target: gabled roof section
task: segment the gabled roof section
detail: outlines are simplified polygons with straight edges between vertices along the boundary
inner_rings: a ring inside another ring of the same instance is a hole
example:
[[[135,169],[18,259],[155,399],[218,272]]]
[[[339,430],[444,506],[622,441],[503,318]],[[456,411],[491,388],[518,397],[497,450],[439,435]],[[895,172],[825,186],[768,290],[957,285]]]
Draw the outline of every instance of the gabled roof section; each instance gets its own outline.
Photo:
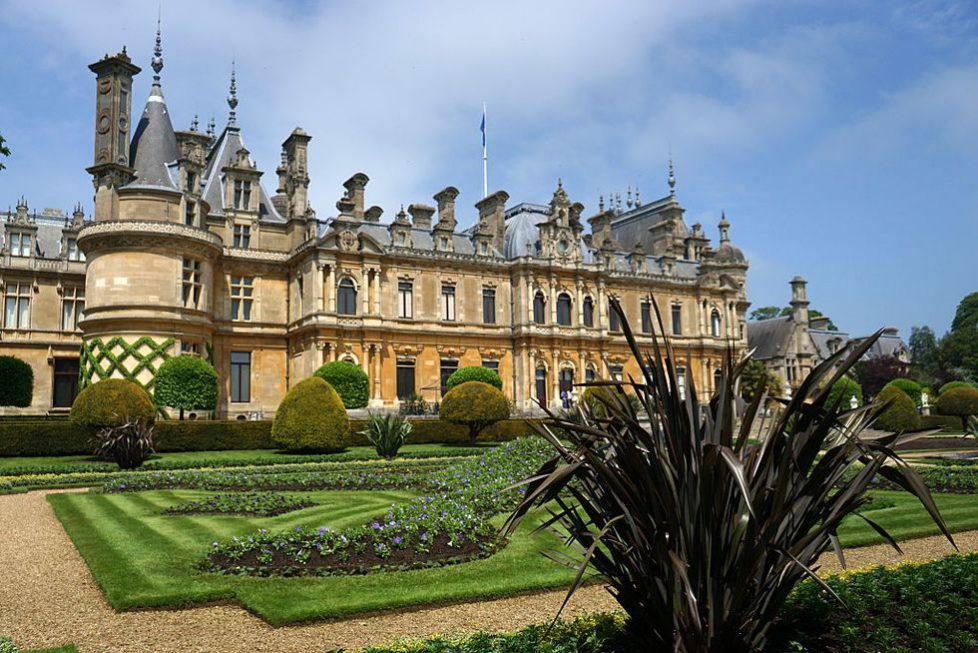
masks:
[[[794,329],[794,322],[789,316],[747,323],[748,349],[754,350],[753,358],[759,360],[766,360],[783,355]]]
[[[209,154],[202,182],[202,197],[209,205],[211,215],[224,215],[226,208],[224,202],[226,196],[224,175],[222,169],[231,165],[235,158],[238,151],[245,147],[239,127],[228,125],[213,145]],[[259,220],[270,222],[285,223],[285,218],[277,211],[263,185],[259,182]]]

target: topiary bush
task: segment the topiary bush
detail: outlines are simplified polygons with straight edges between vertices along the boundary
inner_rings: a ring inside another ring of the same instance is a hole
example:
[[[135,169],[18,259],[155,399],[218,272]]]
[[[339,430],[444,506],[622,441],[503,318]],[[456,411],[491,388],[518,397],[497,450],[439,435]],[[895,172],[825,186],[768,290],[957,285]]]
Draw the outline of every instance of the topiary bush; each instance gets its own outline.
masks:
[[[921,385],[911,379],[905,378],[898,378],[892,380],[885,385],[884,389],[892,387],[899,389],[909,396],[917,407],[922,406],[922,389]]]
[[[842,377],[832,385],[830,392],[829,390],[827,405],[836,405],[837,401],[841,403],[837,404],[844,410],[851,409],[851,400],[854,396],[857,401],[857,405],[863,405],[863,396],[862,389],[858,382],[848,377]]]
[[[481,431],[492,424],[508,418],[510,414],[510,405],[508,400],[500,390],[488,384],[477,381],[470,381],[461,384],[446,393],[442,401],[439,413],[440,419],[451,423],[463,425],[468,428],[470,445],[475,445]]]
[[[342,400],[343,405],[348,409],[364,408],[367,404],[369,399],[369,380],[365,372],[356,364],[346,361],[335,361],[323,365],[315,371],[314,376],[322,379],[332,386]]]
[[[0,406],[27,407],[31,406],[33,395],[33,371],[29,364],[20,359],[13,356],[0,356]]]
[[[349,419],[340,396],[331,385],[317,375],[299,383],[288,392],[278,408],[272,426],[272,437],[276,444],[288,450],[340,451],[349,445]]]
[[[978,415],[978,389],[971,387],[956,387],[944,392],[938,397],[936,406],[939,413],[943,415],[957,416],[961,419],[962,429],[966,429],[969,416]]]
[[[187,354],[168,358],[160,367],[155,377],[154,396],[158,405],[179,409],[182,420],[185,410],[212,410],[217,406],[218,376],[212,364],[197,356]]]
[[[957,388],[974,388],[973,384],[963,381],[952,381],[942,385],[938,391],[938,394],[941,395],[950,390]]]
[[[890,402],[889,407],[880,414],[874,426],[881,430],[897,432],[912,431],[920,428],[920,419],[913,401],[907,394],[897,387],[889,387],[883,389],[876,397],[874,403],[881,406]]]
[[[502,390],[502,379],[496,371],[480,366],[466,366],[457,370],[447,379],[446,384],[447,392],[464,382],[477,381],[491,385],[497,389]]]
[[[156,407],[152,399],[145,389],[136,383],[120,379],[105,379],[88,386],[79,393],[72,406],[69,418],[74,425],[96,429],[119,426],[131,422],[152,423],[156,415]]]

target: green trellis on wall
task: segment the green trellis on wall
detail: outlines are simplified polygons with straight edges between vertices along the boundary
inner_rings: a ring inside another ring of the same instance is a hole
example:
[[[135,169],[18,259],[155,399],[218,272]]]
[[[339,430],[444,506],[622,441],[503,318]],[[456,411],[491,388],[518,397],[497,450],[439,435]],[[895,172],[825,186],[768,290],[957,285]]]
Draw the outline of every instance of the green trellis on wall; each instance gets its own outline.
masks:
[[[152,388],[159,365],[169,357],[168,351],[176,341],[172,337],[159,342],[147,336],[141,337],[129,344],[122,337],[116,336],[105,341],[97,337],[86,341],[81,345],[79,379],[81,388],[87,387],[91,382],[118,376],[140,384],[138,377],[144,370],[149,372],[154,376],[142,386],[148,390]]]

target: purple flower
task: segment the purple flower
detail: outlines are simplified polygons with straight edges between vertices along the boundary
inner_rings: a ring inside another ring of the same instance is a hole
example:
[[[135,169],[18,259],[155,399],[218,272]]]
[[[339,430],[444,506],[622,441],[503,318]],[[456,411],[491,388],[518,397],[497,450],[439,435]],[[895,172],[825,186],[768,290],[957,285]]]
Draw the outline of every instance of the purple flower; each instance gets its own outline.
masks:
[[[377,522],[373,522],[372,527],[374,530],[378,530],[382,529],[382,528],[381,524]]]
[[[393,541],[396,545],[400,545],[402,543],[402,539],[400,536],[396,536]]]
[[[318,530],[318,532],[320,536],[324,536],[325,534],[328,530],[326,527],[320,527]]]

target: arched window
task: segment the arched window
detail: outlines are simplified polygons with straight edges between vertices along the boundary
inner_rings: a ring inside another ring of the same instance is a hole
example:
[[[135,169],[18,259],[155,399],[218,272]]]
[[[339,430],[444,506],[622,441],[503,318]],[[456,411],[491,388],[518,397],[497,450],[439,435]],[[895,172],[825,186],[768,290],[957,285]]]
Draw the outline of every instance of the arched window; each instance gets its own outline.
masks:
[[[537,367],[535,374],[535,392],[537,401],[541,404],[545,406],[547,405],[547,373],[546,369],[542,367]]]
[[[714,337],[720,337],[721,333],[721,318],[718,310],[714,309],[711,314],[711,335]]]
[[[584,298],[583,307],[583,322],[585,327],[593,327],[594,323],[594,306],[593,301],[590,297]]]
[[[574,390],[574,370],[568,368],[564,368],[559,371],[558,378],[558,382],[561,402],[563,407],[567,408],[571,407],[572,394]]]
[[[545,324],[545,302],[543,292],[537,292],[534,297],[533,304],[533,319],[536,324]]]
[[[357,311],[356,307],[357,303],[357,291],[354,282],[348,278],[342,278],[338,284],[337,303],[337,312],[342,315],[356,315]]]
[[[571,307],[572,305],[570,296],[566,293],[561,293],[557,299],[557,321],[559,325],[566,326],[571,326]]]
[[[585,382],[593,382],[596,378],[596,372],[594,368],[590,366],[588,366],[585,371]]]
[[[713,386],[715,392],[719,387],[721,382],[722,376],[722,369],[718,368],[714,370],[713,377]]]

